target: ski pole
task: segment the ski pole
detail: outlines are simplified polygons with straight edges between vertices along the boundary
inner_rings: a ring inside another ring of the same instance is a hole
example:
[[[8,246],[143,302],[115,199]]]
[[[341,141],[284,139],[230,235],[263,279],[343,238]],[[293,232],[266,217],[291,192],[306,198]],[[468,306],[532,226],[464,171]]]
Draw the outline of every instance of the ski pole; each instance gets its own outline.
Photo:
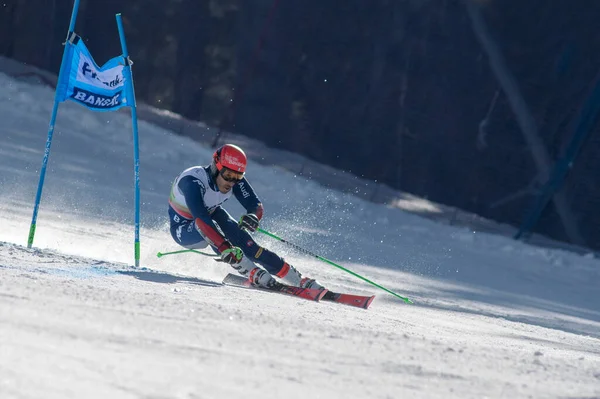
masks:
[[[187,250],[182,250],[170,252],[163,253],[159,252],[157,253],[157,257],[161,257],[167,255],[191,252],[202,255],[210,257],[219,257],[219,255],[207,253],[199,251],[192,249],[185,249]]]
[[[299,251],[303,253],[307,254],[344,271],[368,283],[389,293],[402,300],[406,303],[413,303],[410,299],[402,296],[372,281],[352,271],[329,260],[313,253],[295,244],[285,240],[279,237],[274,234],[260,228],[258,228],[257,231],[286,244],[287,244]]]

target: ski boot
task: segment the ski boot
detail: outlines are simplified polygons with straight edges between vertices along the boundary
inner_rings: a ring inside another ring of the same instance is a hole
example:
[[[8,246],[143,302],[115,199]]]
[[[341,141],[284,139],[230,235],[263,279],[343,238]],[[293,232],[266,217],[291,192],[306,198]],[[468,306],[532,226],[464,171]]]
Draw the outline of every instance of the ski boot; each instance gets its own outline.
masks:
[[[275,287],[278,283],[267,271],[258,267],[256,267],[248,272],[248,277],[251,283],[256,286],[270,289]]]
[[[265,288],[271,288],[277,283],[275,279],[265,270],[257,266],[251,261],[244,257],[241,262],[232,266],[239,274],[249,279],[252,284],[258,286]]]
[[[326,288],[321,285],[314,279],[306,277],[302,277],[301,273],[297,271],[294,266],[290,265],[285,261],[282,269],[275,275],[282,280],[286,284],[302,288],[318,289],[322,289]]]

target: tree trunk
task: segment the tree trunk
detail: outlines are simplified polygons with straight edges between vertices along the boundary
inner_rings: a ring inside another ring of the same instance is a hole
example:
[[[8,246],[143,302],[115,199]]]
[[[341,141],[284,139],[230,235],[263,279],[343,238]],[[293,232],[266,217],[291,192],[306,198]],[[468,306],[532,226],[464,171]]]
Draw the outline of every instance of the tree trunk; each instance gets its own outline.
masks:
[[[15,28],[14,21],[18,6],[15,2],[4,5],[4,11],[0,15],[0,53],[10,58],[13,57]]]
[[[523,134],[542,179],[546,182],[550,176],[552,165],[551,159],[543,143],[538,134],[536,123],[524,99],[521,94],[517,83],[512,75],[500,50],[492,38],[488,30],[479,8],[472,0],[463,0],[477,38],[488,57],[491,68],[499,82],[508,99],[509,103]],[[579,245],[586,245],[577,225],[575,216],[570,208],[564,191],[556,191],[553,200],[566,232],[572,242]]]
[[[175,87],[173,105],[173,110],[191,119],[201,119],[201,113],[202,101],[206,83],[206,50],[210,20],[209,13],[208,1],[199,1],[191,3],[185,2],[180,3],[179,18],[179,28],[176,35],[177,39],[176,66]]]

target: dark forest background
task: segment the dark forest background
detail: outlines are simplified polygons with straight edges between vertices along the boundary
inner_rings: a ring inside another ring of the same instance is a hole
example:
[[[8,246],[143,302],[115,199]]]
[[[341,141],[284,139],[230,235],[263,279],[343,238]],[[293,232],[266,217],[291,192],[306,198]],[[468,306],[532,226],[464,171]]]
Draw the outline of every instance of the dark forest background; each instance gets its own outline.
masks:
[[[547,177],[536,163],[531,152],[547,152],[550,167],[564,156],[572,137],[586,137],[561,189],[565,213],[551,200],[534,229],[558,239],[600,248],[600,137],[594,113],[588,114],[590,125],[583,130],[578,123],[580,114],[591,104],[599,103],[594,95],[600,68],[600,2],[592,0],[481,0],[338,0],[82,0],[76,30],[84,39],[99,65],[121,52],[114,14],[122,12],[139,100],[227,130],[241,133],[276,147],[298,152],[315,160],[426,198],[519,226]],[[0,3],[0,54],[57,73],[73,0],[5,0]],[[474,24],[474,11],[483,19],[491,41],[504,58],[505,70],[513,79],[525,105],[516,108]],[[529,113],[538,142],[528,141],[517,112]],[[563,215],[580,235],[570,235]]]

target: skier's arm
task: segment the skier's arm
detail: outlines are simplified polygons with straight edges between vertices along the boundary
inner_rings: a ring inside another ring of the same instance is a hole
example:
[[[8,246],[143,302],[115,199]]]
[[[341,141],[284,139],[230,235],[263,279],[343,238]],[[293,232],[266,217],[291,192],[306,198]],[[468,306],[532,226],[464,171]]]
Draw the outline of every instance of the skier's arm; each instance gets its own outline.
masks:
[[[262,219],[264,211],[263,205],[251,186],[245,177],[233,187],[233,193],[242,206],[245,208],[247,213],[256,215],[259,221]]]
[[[178,183],[178,188],[184,196],[190,212],[194,218],[196,225],[203,235],[217,247],[220,253],[232,246],[221,233],[216,229],[208,210],[204,202],[204,195],[206,188],[199,179],[189,175],[183,177]]]

